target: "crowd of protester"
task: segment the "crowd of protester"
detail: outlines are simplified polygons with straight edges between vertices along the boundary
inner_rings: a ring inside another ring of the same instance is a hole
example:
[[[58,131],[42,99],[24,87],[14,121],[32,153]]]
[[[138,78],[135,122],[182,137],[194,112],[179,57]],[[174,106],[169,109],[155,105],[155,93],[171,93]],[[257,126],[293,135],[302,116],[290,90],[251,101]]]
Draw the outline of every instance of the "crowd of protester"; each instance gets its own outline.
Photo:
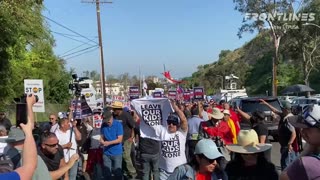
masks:
[[[320,179],[320,106],[305,107],[302,116],[292,115],[290,104],[286,102],[282,103],[281,112],[261,99],[261,103],[268,107],[275,117],[280,118],[278,131],[281,157],[280,156],[281,171],[271,162],[272,152],[272,146],[268,137],[268,129],[264,123],[265,115],[263,111],[256,111],[251,114],[244,112],[238,107],[231,108],[229,104],[225,102],[217,103],[213,101],[203,102],[183,102],[171,101],[166,105],[174,110],[166,119],[166,126],[162,125],[153,126],[152,129],[156,138],[141,137],[140,131],[141,117],[134,108],[130,110],[117,100],[100,111],[94,111],[94,115],[80,119],[73,119],[74,108],[70,106],[68,115],[61,113],[52,113],[49,117],[49,122],[38,125],[34,122],[32,106],[35,102],[34,96],[27,96],[28,119],[27,124],[21,124],[14,128],[3,112],[0,112],[0,151],[1,155],[0,166],[0,179],[36,179],[65,179],[69,180],[84,179],[106,179],[181,180],[185,179],[204,180],[274,180],[278,179],[289,180]],[[302,137],[308,144],[302,149],[298,147],[298,135]],[[247,121],[251,125],[250,129],[242,130],[239,121]],[[103,118],[102,122],[96,120],[95,116]],[[175,153],[164,153],[166,149]]]

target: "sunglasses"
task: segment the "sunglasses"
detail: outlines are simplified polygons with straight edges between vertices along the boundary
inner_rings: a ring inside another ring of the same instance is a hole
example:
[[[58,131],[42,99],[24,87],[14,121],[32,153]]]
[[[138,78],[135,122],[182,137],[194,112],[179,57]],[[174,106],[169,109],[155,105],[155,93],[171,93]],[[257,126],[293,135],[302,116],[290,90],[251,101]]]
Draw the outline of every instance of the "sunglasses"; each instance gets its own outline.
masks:
[[[202,155],[201,158],[206,160],[207,161],[211,164],[213,164],[216,160],[218,163],[219,159],[220,158],[214,159],[210,159],[208,158],[204,155]]]
[[[167,125],[171,125],[170,124],[177,126],[179,123],[178,122],[169,120],[168,122],[167,120]]]
[[[6,115],[4,113],[0,113],[0,115]]]
[[[55,118],[50,118],[48,119],[53,120]]]
[[[203,160],[204,159],[207,161],[211,164],[212,164],[216,161],[219,161],[216,159],[210,159],[204,156]]]
[[[57,146],[59,144],[57,143],[55,144],[44,144],[47,146],[53,148]]]

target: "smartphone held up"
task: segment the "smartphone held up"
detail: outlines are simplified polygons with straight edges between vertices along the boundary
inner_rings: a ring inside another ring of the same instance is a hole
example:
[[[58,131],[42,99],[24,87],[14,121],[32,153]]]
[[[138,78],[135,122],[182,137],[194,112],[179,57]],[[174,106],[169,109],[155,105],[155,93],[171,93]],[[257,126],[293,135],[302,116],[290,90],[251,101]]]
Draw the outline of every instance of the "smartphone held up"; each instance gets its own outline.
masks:
[[[27,96],[31,97],[33,95],[31,94],[25,94],[19,98],[16,98],[14,99],[16,103],[16,126],[18,127],[20,123],[26,124],[27,122]],[[36,102],[38,102],[39,98],[37,95],[34,95]]]

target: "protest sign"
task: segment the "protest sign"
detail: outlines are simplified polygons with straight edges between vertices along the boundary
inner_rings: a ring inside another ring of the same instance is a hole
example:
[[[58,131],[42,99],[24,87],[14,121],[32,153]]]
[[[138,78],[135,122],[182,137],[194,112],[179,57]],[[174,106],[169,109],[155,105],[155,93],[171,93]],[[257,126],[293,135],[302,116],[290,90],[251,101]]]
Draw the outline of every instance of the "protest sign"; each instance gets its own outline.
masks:
[[[190,96],[190,92],[189,91],[185,91],[183,94],[183,97],[184,101],[190,101],[191,100]]]
[[[129,98],[130,100],[137,99],[138,99],[140,94],[139,87],[137,86],[130,86],[129,89]]]
[[[43,80],[41,79],[25,79],[24,82],[25,93],[28,94],[32,93],[33,94],[38,96],[38,102],[33,105],[33,112],[45,112],[44,92],[43,84]]]
[[[202,87],[194,87],[193,90],[194,94],[192,95],[194,95],[194,99],[197,100],[203,100],[204,98],[204,88]]]
[[[158,91],[154,92],[152,93],[154,94],[152,94],[154,98],[161,98],[162,96],[162,92]]]
[[[175,101],[177,94],[176,90],[169,90],[168,93],[168,98],[170,99],[174,99]]]
[[[136,99],[131,102],[131,105],[133,108],[137,113],[141,120],[140,123],[140,129],[141,137],[147,137],[155,139],[158,139],[155,133],[154,126],[161,126],[161,125],[166,127],[166,121],[169,115],[169,114],[173,112],[173,110],[169,101],[167,98],[142,98],[140,99]]]
[[[102,124],[102,120],[103,120],[101,115],[97,114],[96,113],[93,117],[93,124],[95,128],[100,128]]]
[[[86,103],[86,99],[85,96],[81,96],[81,97],[74,99],[71,101],[71,106],[75,107],[74,108],[74,112],[73,117],[75,119],[81,119],[85,117],[91,116],[93,114],[91,109],[87,102]]]

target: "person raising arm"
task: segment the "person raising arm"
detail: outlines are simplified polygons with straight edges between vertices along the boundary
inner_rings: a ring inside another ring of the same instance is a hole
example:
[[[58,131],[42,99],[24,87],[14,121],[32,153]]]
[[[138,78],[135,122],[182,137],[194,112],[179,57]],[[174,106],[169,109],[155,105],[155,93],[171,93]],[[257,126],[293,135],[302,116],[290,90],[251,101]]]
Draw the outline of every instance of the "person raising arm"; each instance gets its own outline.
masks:
[[[183,132],[187,132],[188,130],[188,123],[186,118],[183,112],[183,111],[180,110],[178,106],[177,106],[175,101],[171,100],[171,104],[175,112],[176,112],[180,119],[180,127]]]
[[[27,124],[22,124],[21,122],[20,126],[25,134],[24,147],[29,150],[23,151],[23,165],[12,172],[0,174],[0,179],[20,180],[30,180],[32,177],[37,166],[37,151],[35,141],[33,137],[32,131],[34,127],[34,123],[32,107],[36,102],[35,96],[33,95],[29,95],[26,97],[27,105],[27,109],[28,115],[27,120]]]

